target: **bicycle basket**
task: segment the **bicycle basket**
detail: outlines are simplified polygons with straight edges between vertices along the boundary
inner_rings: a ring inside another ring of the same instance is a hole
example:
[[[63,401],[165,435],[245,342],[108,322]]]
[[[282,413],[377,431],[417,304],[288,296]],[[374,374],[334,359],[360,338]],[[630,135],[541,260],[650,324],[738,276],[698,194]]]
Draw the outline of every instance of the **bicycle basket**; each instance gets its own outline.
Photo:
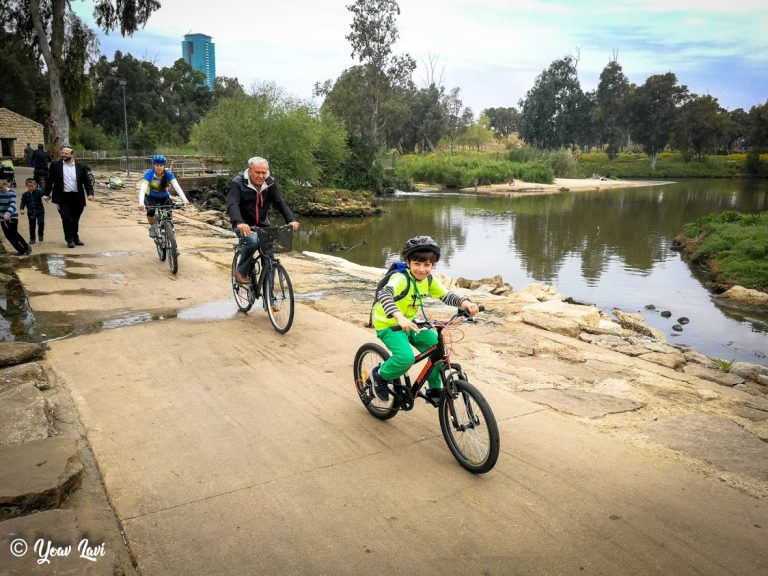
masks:
[[[266,228],[257,228],[261,250],[270,253],[279,253],[290,252],[292,249],[292,229],[285,227],[270,227]]]

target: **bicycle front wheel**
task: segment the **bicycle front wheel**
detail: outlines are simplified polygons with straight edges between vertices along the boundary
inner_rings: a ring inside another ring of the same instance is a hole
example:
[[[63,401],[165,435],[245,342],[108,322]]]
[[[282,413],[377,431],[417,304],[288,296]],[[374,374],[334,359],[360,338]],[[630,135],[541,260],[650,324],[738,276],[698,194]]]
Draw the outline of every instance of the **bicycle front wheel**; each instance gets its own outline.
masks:
[[[440,426],[445,440],[452,454],[464,469],[477,474],[486,473],[494,467],[498,459],[500,448],[499,432],[495,417],[487,401],[477,388],[465,380],[455,380],[456,397],[446,391],[438,406]]]
[[[264,304],[272,326],[279,333],[284,334],[290,329],[294,316],[294,295],[292,285],[286,269],[280,263],[272,265],[270,272],[265,275],[263,289]]]
[[[253,284],[240,284],[235,278],[235,272],[237,269],[237,265],[239,256],[239,252],[235,252],[232,263],[231,272],[231,283],[233,290],[234,299],[239,309],[244,312],[248,312],[251,308],[256,300],[254,288]]]
[[[158,227],[156,235],[154,239],[155,244],[159,260],[164,262],[166,258],[166,252],[164,240],[160,227]]]
[[[165,233],[165,251],[171,273],[176,274],[178,270],[178,254],[174,228],[171,222],[167,221],[163,225]]]
[[[380,401],[372,390],[372,370],[390,357],[389,352],[381,346],[375,343],[366,343],[357,350],[353,365],[353,370],[356,389],[362,402],[371,415],[381,420],[386,420],[395,416],[398,412],[394,397],[391,393],[387,401]]]

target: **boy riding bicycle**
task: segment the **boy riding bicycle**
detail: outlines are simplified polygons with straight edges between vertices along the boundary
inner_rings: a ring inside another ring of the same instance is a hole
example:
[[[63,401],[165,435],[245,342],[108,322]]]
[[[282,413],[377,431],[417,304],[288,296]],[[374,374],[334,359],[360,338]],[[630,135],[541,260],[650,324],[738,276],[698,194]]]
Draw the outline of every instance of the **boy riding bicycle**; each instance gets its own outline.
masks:
[[[439,299],[447,305],[465,309],[473,316],[479,312],[478,306],[467,298],[447,290],[431,273],[440,256],[440,248],[430,236],[417,236],[407,241],[402,251],[402,257],[408,267],[405,271],[393,273],[386,284],[376,294],[376,304],[373,310],[373,325],[379,338],[393,355],[372,371],[374,393],[380,400],[387,401],[389,397],[387,382],[398,378],[407,373],[414,362],[415,356],[411,345],[421,352],[437,344],[437,336],[434,330],[420,330],[412,321],[420,310],[424,316],[423,298],[427,296]],[[433,371],[429,376],[426,394],[429,398],[439,395],[441,381],[439,371]],[[392,330],[398,326],[402,330]]]

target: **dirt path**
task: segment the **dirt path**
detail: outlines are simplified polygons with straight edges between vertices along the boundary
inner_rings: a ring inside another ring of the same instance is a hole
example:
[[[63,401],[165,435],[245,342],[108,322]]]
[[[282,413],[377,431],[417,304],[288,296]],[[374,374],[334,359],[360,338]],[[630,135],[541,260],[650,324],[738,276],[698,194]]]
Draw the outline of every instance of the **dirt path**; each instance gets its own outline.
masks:
[[[356,347],[374,337],[363,325],[378,271],[308,254],[285,258],[300,300],[293,329],[283,337],[274,332],[258,305],[248,316],[235,311],[227,281],[233,237],[195,220],[193,213],[179,217],[180,270],[175,278],[157,258],[130,192],[113,193],[88,208],[82,227],[83,248],[66,249],[58,222],[51,216],[45,242],[17,268],[34,308],[56,333],[77,335],[50,342],[45,366],[71,394],[129,548],[142,575],[229,574],[443,574],[447,573],[762,574],[768,562],[765,533],[768,522],[768,463],[763,400],[742,390],[717,385],[662,365],[525,324],[515,299],[476,294],[492,310],[481,323],[463,328],[463,341],[455,343],[455,355],[490,401],[500,423],[502,451],[497,467],[484,477],[471,476],[456,464],[443,442],[434,410],[424,404],[387,422],[376,421],[363,409],[352,388],[351,363]]]

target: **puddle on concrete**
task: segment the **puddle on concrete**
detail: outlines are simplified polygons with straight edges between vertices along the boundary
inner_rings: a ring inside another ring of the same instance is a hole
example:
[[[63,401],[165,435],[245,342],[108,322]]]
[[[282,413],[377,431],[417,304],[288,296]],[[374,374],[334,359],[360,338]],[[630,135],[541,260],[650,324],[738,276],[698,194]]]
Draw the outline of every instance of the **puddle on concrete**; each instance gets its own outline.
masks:
[[[119,284],[125,284],[127,281],[124,275],[119,273],[109,273],[105,274],[91,273],[84,272],[80,273],[76,272],[77,269],[97,269],[97,266],[82,261],[83,256],[79,256],[75,258],[59,254],[39,254],[29,256],[25,261],[17,264],[17,267],[37,268],[42,274],[69,279],[84,279],[88,280],[99,279],[106,279]],[[101,253],[103,254],[126,255],[131,253],[127,252],[122,253],[114,252],[112,253]]]

